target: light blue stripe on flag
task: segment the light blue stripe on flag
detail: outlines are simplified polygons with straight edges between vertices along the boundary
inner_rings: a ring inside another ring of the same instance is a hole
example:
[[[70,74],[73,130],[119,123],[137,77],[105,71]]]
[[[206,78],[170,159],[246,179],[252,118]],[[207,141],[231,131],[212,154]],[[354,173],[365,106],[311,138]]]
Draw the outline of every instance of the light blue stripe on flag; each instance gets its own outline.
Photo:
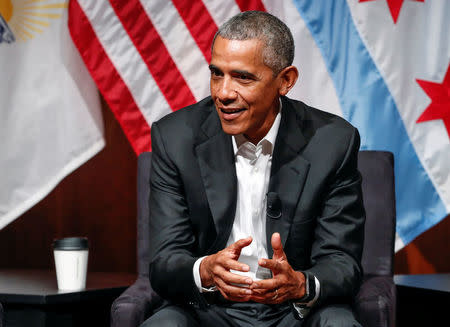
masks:
[[[421,164],[410,140],[393,98],[389,91],[387,86],[359,35],[353,22],[351,13],[345,0],[321,1],[310,1],[294,0],[295,5],[305,22],[321,52],[330,75],[334,83],[344,116],[349,121],[359,129],[362,138],[361,149],[393,151],[395,160],[397,220],[397,232],[405,245],[412,241],[417,236],[441,220],[446,216],[446,209],[428,175]]]

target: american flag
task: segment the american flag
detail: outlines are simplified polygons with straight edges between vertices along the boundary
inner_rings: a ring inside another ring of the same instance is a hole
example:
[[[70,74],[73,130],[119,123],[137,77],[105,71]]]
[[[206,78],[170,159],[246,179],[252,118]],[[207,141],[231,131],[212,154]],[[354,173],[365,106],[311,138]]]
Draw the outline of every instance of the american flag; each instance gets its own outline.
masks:
[[[72,37],[98,87],[114,113],[137,154],[151,149],[150,128],[152,122],[173,111],[202,99],[209,94],[209,63],[211,42],[218,27],[229,18],[241,11],[258,10],[268,11],[283,20],[291,29],[296,45],[294,64],[300,69],[300,79],[288,95],[308,104],[344,117],[360,130],[362,149],[393,151],[395,159],[397,209],[397,250],[447,216],[450,211],[450,68],[450,1],[428,0],[181,0],[71,0],[69,8],[69,26]]]
[[[211,56],[210,45],[219,25],[240,11],[251,10],[266,10],[261,0],[248,1],[244,0],[230,1],[204,0],[153,0],[149,1],[129,0],[94,1],[86,0],[72,0],[69,6],[69,28],[73,39],[99,89],[118,120],[137,154],[150,150],[150,127],[152,122],[173,111],[194,103],[209,94],[209,73],[208,66]]]

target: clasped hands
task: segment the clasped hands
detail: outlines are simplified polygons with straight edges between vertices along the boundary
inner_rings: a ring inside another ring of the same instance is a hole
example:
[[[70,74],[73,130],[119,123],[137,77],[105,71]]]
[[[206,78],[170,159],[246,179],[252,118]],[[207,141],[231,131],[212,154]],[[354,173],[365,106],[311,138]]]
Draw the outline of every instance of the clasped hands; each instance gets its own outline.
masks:
[[[206,287],[216,286],[226,300],[241,302],[251,301],[268,304],[275,304],[303,297],[305,293],[305,277],[303,273],[293,270],[288,261],[283,249],[279,233],[274,233],[271,239],[271,243],[273,250],[273,259],[259,259],[258,264],[262,267],[272,270],[272,278],[261,280],[254,280],[249,277],[240,275],[230,272],[232,270],[248,272],[251,267],[238,261],[242,249],[252,243],[252,237],[241,239],[222,250],[205,258],[200,265],[200,274],[202,285]]]

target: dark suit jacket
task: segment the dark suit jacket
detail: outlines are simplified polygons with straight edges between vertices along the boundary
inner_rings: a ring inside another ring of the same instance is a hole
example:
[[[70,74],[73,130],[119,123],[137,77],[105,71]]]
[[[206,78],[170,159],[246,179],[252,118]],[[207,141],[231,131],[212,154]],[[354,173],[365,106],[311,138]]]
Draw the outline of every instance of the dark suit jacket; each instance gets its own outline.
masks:
[[[361,178],[357,168],[357,155],[359,148],[359,135],[356,129],[339,117],[310,107],[300,102],[282,96],[282,117],[273,153],[269,192],[276,192],[281,202],[281,217],[277,219],[266,217],[268,246],[272,233],[279,231],[289,263],[294,269],[314,274],[320,282],[321,290],[318,303],[349,300],[359,287],[361,272],[360,262],[363,240],[364,211],[361,192]],[[193,264],[199,257],[214,253],[225,247],[233,224],[237,198],[237,181],[231,136],[224,133],[210,96],[200,102],[167,116],[152,125],[152,155],[150,210],[150,281],[154,290],[164,298],[175,303],[185,304],[195,302],[205,306],[205,300],[195,285],[193,277]],[[268,254],[270,258],[274,252],[269,245]]]

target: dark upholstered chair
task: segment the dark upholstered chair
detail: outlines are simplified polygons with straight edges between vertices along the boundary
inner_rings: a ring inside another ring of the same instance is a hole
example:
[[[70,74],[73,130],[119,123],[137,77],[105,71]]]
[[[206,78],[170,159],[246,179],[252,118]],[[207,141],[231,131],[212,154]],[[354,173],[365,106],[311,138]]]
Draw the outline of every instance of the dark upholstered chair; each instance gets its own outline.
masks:
[[[148,202],[149,198],[149,177],[151,161],[151,152],[145,152],[140,154],[138,159],[137,188],[137,209],[138,213],[137,220],[137,243],[138,265],[138,277],[134,284],[127,289],[113,302],[111,310],[111,326],[120,327],[125,327],[138,326],[147,318],[152,314],[152,308],[157,307],[162,300],[152,289],[149,282],[149,206]]]
[[[0,327],[3,327],[4,314],[2,305],[1,304],[0,302]]]
[[[377,151],[360,151],[358,161],[358,166],[363,178],[362,186],[364,203],[366,211],[365,238],[362,262],[364,273],[364,279],[355,301],[354,308],[363,326],[374,327],[395,326],[396,300],[396,289],[393,280],[393,269],[396,215],[395,204],[394,169],[394,159],[392,153]]]
[[[363,177],[363,192],[367,215],[365,231],[365,243],[362,263],[365,271],[364,280],[354,305],[356,312],[364,327],[394,326],[396,293],[393,278],[394,235],[395,225],[395,201],[394,188],[393,157],[390,153],[374,151],[361,151],[359,155],[359,168]],[[111,311],[111,327],[136,327],[152,314],[152,309],[161,304],[161,299],[152,289],[149,283],[148,274],[149,255],[148,250],[149,241],[148,220],[149,177],[151,153],[144,153],[139,156],[138,163],[138,236],[137,248],[138,252],[138,279],[113,303]]]

